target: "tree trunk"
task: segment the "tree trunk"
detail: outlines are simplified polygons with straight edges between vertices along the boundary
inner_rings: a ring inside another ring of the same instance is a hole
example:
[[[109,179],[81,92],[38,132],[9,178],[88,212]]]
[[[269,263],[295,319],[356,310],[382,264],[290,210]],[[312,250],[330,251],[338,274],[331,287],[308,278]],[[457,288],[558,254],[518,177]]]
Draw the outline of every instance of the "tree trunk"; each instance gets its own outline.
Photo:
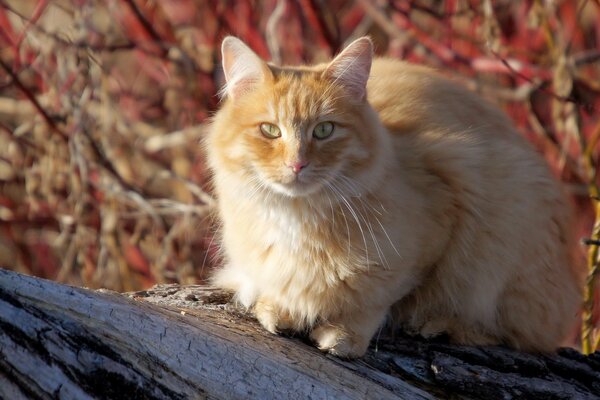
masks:
[[[85,399],[89,398],[124,399],[268,398],[403,399],[426,399],[465,396],[469,398],[502,399],[510,398],[585,399],[600,399],[600,354],[585,357],[574,351],[565,349],[554,355],[531,355],[499,347],[475,348],[400,336],[378,338],[362,361],[346,361],[322,354],[301,337],[293,338],[272,335],[265,331],[243,310],[230,303],[230,295],[217,289],[201,286],[160,285],[150,290],[126,295],[105,291],[94,291],[66,286],[0,269],[0,398],[11,399],[34,398]]]

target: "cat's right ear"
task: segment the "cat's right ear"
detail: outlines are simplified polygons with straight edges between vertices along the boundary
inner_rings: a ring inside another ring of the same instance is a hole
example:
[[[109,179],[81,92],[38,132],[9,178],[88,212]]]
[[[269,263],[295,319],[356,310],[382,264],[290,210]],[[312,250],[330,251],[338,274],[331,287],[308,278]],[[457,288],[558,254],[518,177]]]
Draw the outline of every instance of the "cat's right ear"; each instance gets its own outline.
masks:
[[[244,93],[250,91],[259,84],[263,83],[268,79],[272,78],[272,74],[269,68],[265,62],[245,44],[239,39],[232,36],[227,36],[222,43],[222,64],[225,77],[226,83],[221,92],[221,97],[237,98]]]
[[[373,45],[371,40],[366,36],[356,40],[349,45],[329,64],[324,72],[324,76],[346,88],[353,96],[361,100],[365,99],[366,93],[366,87],[370,72],[373,56]]]

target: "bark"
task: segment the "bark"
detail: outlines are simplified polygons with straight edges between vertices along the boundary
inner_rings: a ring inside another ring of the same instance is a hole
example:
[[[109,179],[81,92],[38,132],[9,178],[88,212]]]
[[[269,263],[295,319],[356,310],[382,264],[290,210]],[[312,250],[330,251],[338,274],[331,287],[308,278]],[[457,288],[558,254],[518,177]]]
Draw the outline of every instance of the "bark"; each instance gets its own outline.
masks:
[[[600,399],[600,354],[585,357],[573,350],[564,349],[553,355],[531,355],[499,347],[476,348],[401,336],[380,336],[363,359],[355,361],[340,360],[320,353],[303,337],[283,337],[269,334],[246,312],[230,302],[231,296],[226,292],[203,286],[162,285],[147,291],[125,295],[106,291],[94,291],[66,286],[0,269],[0,398],[118,399],[273,398],[399,399],[466,398],[499,399],[520,398],[553,399]]]

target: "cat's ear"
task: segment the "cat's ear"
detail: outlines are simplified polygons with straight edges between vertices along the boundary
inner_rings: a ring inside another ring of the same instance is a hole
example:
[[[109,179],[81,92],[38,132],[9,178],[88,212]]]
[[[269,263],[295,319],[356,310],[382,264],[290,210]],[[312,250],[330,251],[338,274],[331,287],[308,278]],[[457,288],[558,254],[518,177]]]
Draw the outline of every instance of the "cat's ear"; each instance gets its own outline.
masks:
[[[361,100],[366,96],[366,85],[369,77],[373,54],[373,45],[371,40],[367,37],[361,37],[350,44],[329,64],[323,74],[326,77],[341,85],[351,92],[351,94]]]
[[[222,43],[222,63],[226,84],[221,93],[222,97],[228,96],[232,98],[235,98],[246,92],[251,90],[257,85],[272,77],[272,73],[266,63],[244,43],[239,39],[232,36],[227,36]]]

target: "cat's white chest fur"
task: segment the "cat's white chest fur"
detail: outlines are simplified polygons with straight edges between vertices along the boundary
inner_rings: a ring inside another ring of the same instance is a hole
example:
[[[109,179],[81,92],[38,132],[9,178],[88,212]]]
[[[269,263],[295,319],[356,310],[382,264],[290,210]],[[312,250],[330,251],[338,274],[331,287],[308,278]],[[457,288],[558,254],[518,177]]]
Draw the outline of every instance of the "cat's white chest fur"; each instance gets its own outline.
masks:
[[[247,307],[253,305],[261,295],[271,298],[285,298],[290,309],[312,301],[311,297],[317,298],[328,291],[332,292],[358,269],[367,267],[365,260],[365,251],[363,242],[351,243],[347,228],[340,218],[338,226],[332,229],[330,222],[330,214],[325,215],[321,212],[310,207],[301,208],[286,204],[273,204],[269,207],[246,203],[242,200],[231,199],[223,204],[232,206],[224,213],[233,220],[224,222],[231,228],[225,230],[224,239],[229,245],[229,264],[215,275],[219,285],[232,288],[236,291],[238,300]],[[334,293],[328,297],[335,298]]]
[[[266,247],[273,245],[284,248],[291,252],[299,252],[307,239],[303,234],[307,224],[315,224],[315,219],[309,215],[304,219],[295,213],[288,210],[283,210],[279,205],[276,207],[266,207],[262,210],[258,210],[257,215],[257,223],[264,225],[265,236],[264,238]]]

